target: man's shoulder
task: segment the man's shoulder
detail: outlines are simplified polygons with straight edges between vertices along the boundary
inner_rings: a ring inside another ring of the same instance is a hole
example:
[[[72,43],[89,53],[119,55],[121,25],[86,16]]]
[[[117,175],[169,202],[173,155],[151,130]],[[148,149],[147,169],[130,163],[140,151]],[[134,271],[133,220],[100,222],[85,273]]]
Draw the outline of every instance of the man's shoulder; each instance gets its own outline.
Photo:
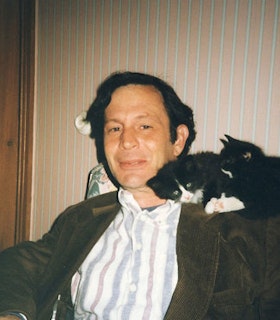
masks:
[[[117,191],[114,191],[95,196],[91,198],[85,200],[77,204],[77,206],[82,206],[90,208],[97,208],[115,204],[118,203]]]
[[[237,211],[233,212],[229,212],[209,214],[205,213],[204,209],[202,205],[192,204],[182,204],[181,221],[186,221],[186,223],[194,223],[204,225],[217,231],[225,235],[229,233],[233,233],[236,235],[241,235],[261,233],[267,233],[269,229],[270,232],[275,232],[280,235],[280,215],[273,217],[269,217],[266,219],[254,218],[256,219],[250,219],[244,216]]]
[[[242,255],[248,259],[251,257],[254,262],[256,258],[261,260],[266,259],[268,264],[280,267],[280,255],[278,255],[280,239],[280,215],[263,219],[249,219],[236,212],[219,213],[210,215],[204,214],[202,206],[192,205],[183,205],[178,229],[179,233],[186,243],[189,242],[191,246],[196,240],[196,245],[201,242],[206,245],[212,241],[219,240],[220,248],[224,248],[226,252],[234,252],[235,255]]]
[[[73,205],[69,207],[68,207],[66,211],[70,211],[72,212],[84,210],[89,210],[101,208],[109,206],[118,204],[117,191],[113,191],[108,193],[100,195],[95,196],[91,198],[86,199]]]
[[[96,196],[92,198],[87,199],[68,207],[67,209],[60,214],[54,222],[53,226],[65,224],[74,224],[79,223],[85,224],[93,218],[102,215],[100,214],[111,213],[115,214],[119,209],[120,205],[117,199],[117,192],[114,191],[103,195]]]
[[[220,225],[222,222],[223,218],[217,214],[208,214],[206,213],[202,204],[187,203],[183,203],[182,206],[181,212],[181,216],[180,220],[182,221],[186,221],[186,223],[194,223],[203,224],[211,226]]]

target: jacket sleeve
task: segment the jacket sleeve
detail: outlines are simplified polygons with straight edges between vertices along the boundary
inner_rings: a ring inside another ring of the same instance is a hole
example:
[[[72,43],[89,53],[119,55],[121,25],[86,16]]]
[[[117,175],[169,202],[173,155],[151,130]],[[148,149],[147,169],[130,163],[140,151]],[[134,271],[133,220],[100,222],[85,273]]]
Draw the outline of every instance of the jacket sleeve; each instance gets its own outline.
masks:
[[[36,311],[36,297],[38,288],[40,284],[40,280],[54,251],[62,228],[65,222],[65,217],[68,215],[67,210],[57,218],[49,232],[44,235],[43,238],[36,242],[29,241],[27,242],[23,242],[14,247],[8,248],[0,254],[0,315],[10,311],[19,312],[27,316],[28,319],[35,319]]]

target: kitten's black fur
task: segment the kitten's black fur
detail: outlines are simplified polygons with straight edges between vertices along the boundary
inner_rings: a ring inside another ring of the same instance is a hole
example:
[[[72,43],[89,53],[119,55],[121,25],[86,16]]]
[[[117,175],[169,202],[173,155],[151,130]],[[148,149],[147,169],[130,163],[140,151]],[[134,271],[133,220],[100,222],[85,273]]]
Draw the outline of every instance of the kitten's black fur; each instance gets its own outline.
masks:
[[[182,187],[190,192],[194,193],[194,199],[190,200],[192,202],[202,202],[205,207],[212,197],[219,198],[219,204],[225,204],[225,198],[220,198],[223,193],[227,198],[232,197],[237,201],[242,202],[244,206],[234,205],[230,203],[227,209],[218,209],[219,212],[240,210],[237,212],[249,218],[263,218],[280,214],[280,158],[267,156],[263,152],[259,147],[249,142],[238,140],[226,135],[227,140],[221,139],[224,146],[219,155],[211,152],[203,152],[183,157],[175,161],[169,163],[159,170],[158,174],[147,182],[147,185],[151,187],[160,198],[172,199],[178,201],[182,196]]]

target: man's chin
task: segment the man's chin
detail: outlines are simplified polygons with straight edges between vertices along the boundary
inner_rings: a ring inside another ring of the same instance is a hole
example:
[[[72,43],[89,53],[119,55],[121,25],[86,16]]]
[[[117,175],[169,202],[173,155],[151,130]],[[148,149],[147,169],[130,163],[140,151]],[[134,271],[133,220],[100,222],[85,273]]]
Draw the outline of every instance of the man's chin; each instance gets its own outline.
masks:
[[[123,178],[118,180],[120,184],[124,189],[131,190],[147,188],[146,183],[146,182],[149,178],[146,179],[142,177],[144,176],[138,177],[134,175],[132,176]]]

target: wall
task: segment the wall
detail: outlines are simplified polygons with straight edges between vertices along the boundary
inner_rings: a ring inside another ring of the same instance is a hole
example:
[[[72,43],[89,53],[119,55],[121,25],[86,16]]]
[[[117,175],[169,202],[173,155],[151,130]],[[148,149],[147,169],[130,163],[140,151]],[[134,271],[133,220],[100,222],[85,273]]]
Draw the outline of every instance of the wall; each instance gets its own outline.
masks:
[[[96,163],[94,141],[77,133],[73,125],[75,116],[88,107],[94,97],[97,86],[104,77],[117,70],[128,70],[152,73],[163,78],[173,85],[181,98],[194,109],[198,135],[192,151],[207,150],[219,151],[221,146],[219,139],[224,133],[256,142],[271,154],[280,154],[280,63],[280,45],[279,0],[273,0],[192,0],[87,0],[38,0],[37,39],[38,54],[37,65],[36,118],[34,169],[32,239],[36,239],[47,230],[54,219],[65,207],[83,199],[88,172]]]

